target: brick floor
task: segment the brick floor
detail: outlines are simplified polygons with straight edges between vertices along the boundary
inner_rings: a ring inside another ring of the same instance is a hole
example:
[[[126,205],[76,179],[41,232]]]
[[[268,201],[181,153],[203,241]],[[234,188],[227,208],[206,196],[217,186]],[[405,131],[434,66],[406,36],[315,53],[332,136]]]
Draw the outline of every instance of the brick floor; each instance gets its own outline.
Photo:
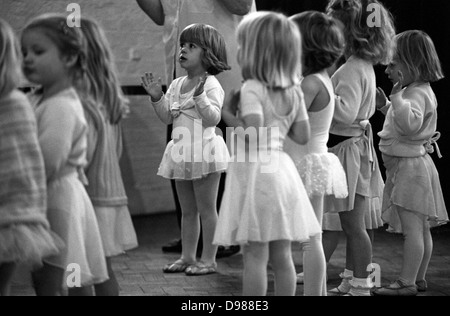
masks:
[[[115,258],[113,262],[113,268],[116,273],[122,296],[241,296],[242,283],[242,256],[239,254],[232,257],[218,260],[218,274],[201,277],[189,277],[182,274],[162,274],[162,267],[166,264],[177,259],[178,255],[162,253],[161,246],[179,235],[174,214],[167,214],[134,218],[134,223],[139,237],[140,247],[122,256]],[[421,296],[450,296],[450,229],[446,228],[433,232],[435,245],[434,253],[429,270],[428,279],[430,290]],[[374,261],[381,266],[383,284],[396,279],[401,266],[402,238],[379,230],[376,234],[374,249]],[[340,280],[338,276],[343,269],[345,262],[345,246],[342,240],[328,267],[328,283],[329,289],[339,284]],[[31,296],[35,294],[23,272],[21,278],[16,280],[13,287],[13,296]],[[293,251],[297,269],[301,272],[301,248],[295,244]],[[269,272],[269,295],[273,295],[273,277]],[[299,285],[297,289],[297,295],[303,295],[303,286]]]

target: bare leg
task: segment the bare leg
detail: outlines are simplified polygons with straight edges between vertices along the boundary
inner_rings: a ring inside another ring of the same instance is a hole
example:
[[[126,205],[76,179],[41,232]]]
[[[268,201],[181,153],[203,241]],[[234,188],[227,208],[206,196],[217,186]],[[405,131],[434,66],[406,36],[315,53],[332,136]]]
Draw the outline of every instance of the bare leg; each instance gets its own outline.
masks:
[[[398,207],[398,211],[400,218],[404,235],[405,242],[404,240],[403,258],[402,271],[400,277],[402,281],[408,285],[415,285],[419,271],[424,260],[425,248],[424,240],[425,216],[418,214],[412,212]],[[424,262],[427,266],[428,262]]]
[[[338,246],[340,237],[341,237],[341,232],[333,231],[324,231],[323,233],[322,242],[324,250],[326,262],[329,263],[331,259],[331,258]]]
[[[208,265],[216,263],[216,256],[218,247],[212,244],[213,242],[214,236],[218,218],[217,211],[217,198],[220,181],[220,174],[216,173],[210,175],[205,179],[194,181],[193,184],[196,202],[202,225],[203,248],[201,261]]]
[[[37,296],[63,296],[63,287],[64,277],[65,272],[63,269],[53,266],[44,263],[44,267],[39,270],[32,273],[33,281],[35,289]]]
[[[326,262],[322,242],[322,234],[318,234],[318,235],[311,237],[309,241],[302,244],[303,248],[304,286],[304,296],[326,296]],[[323,196],[318,197],[313,197],[311,200],[312,205],[320,225],[322,226],[323,214]]]
[[[85,287],[75,288],[70,288],[68,292],[69,294],[69,296],[80,297],[87,297],[94,296],[93,287],[94,286],[83,286]]]
[[[17,265],[13,263],[4,263],[0,264],[0,296],[9,296],[10,294],[10,287]]]
[[[339,214],[340,216],[342,226],[347,238],[347,269],[353,271],[354,271],[354,277],[360,279],[368,278],[369,272],[368,274],[367,267],[371,264],[372,254],[372,245],[365,227],[364,217],[366,211],[364,208],[364,197],[357,195],[355,199],[355,209],[349,212],[343,212]]]
[[[115,297],[119,296],[119,285],[116,278],[115,274],[112,268],[112,259],[110,258],[106,258],[106,262],[108,271],[109,280],[101,284],[99,284],[95,285],[95,292],[96,296],[111,296]]]
[[[425,281],[426,279],[426,275],[433,251],[433,242],[432,235],[430,229],[430,224],[426,221],[425,220],[424,235],[424,248],[425,246],[424,256],[417,277],[417,281]]]
[[[270,255],[270,260],[275,276],[275,296],[294,296],[296,291],[296,277],[295,268],[292,256],[291,245],[291,241],[274,241],[269,243]]]
[[[267,266],[269,258],[269,248],[268,244],[262,243],[252,243],[252,242],[245,246],[243,250],[244,258],[243,287],[243,296],[265,296],[267,293],[268,282],[267,275]]]
[[[176,184],[178,195],[182,210],[182,254],[181,261],[188,263],[196,263],[196,253],[200,231],[200,221],[195,196],[194,186],[192,181],[177,181]]]

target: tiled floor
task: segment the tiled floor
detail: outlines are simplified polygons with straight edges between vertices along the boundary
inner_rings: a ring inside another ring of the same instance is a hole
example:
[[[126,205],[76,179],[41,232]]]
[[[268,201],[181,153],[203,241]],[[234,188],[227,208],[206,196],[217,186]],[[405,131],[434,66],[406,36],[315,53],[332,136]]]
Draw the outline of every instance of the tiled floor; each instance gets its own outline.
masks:
[[[114,266],[121,289],[121,295],[126,296],[239,296],[241,292],[242,256],[238,254],[232,257],[218,260],[219,273],[214,275],[201,277],[188,277],[183,274],[170,275],[162,273],[162,267],[166,264],[177,259],[177,255],[163,254],[160,247],[179,235],[174,214],[168,214],[134,218],[135,227],[139,237],[140,248],[114,259]],[[434,231],[435,250],[429,270],[428,279],[430,290],[424,295],[431,296],[450,296],[450,229],[446,228]],[[374,261],[380,265],[383,284],[395,279],[401,266],[402,238],[379,230],[376,234],[374,249]],[[343,269],[345,248],[342,240],[330,263],[328,269],[329,280],[328,285],[332,287],[339,284],[340,280],[338,275]],[[13,286],[13,295],[19,296],[26,295],[35,295],[23,273]],[[301,271],[301,253],[300,248],[297,244],[294,248],[294,257],[297,269]],[[269,295],[273,295],[273,277],[269,275]],[[303,286],[298,286],[297,295],[303,295]]]

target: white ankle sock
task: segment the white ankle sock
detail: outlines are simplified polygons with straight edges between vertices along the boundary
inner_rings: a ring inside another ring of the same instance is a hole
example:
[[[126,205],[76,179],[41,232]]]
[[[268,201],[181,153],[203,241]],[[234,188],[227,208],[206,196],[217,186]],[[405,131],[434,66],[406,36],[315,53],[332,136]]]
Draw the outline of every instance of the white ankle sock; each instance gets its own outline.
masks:
[[[351,286],[351,290],[349,292],[350,295],[355,296],[370,296],[370,290],[372,287],[372,283],[370,279],[368,278],[362,278],[362,279],[354,277],[350,282]]]
[[[351,287],[350,280],[352,280],[353,276],[353,271],[345,269],[343,274],[341,274],[342,280],[341,284],[338,286],[338,290],[342,293],[347,293],[350,291]]]

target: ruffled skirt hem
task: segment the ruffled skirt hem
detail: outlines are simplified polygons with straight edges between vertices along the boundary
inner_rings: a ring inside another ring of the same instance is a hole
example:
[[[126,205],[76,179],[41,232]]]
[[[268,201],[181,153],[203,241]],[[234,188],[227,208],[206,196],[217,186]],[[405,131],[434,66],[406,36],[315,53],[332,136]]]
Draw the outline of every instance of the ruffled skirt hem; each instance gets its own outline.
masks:
[[[187,145],[180,142],[176,144],[172,141],[168,144],[158,171],[158,175],[164,178],[172,180],[196,180],[204,178],[210,174],[226,172],[230,159],[228,149],[222,137],[216,136],[208,140],[203,140],[203,143],[191,145]]]
[[[303,181],[304,185],[309,197],[316,196],[332,195],[339,199],[343,199],[348,197],[348,187],[345,172],[337,156],[331,153],[327,153],[323,154],[310,154],[304,157],[301,161],[296,163],[297,168]]]
[[[12,225],[4,228],[0,228],[0,262],[23,263],[39,267],[42,266],[43,258],[58,254],[60,250],[65,246],[61,239],[55,234],[46,229],[41,225],[30,225],[22,224],[20,225]]]
[[[387,177],[383,203],[383,212],[382,216],[384,221],[389,224],[388,231],[394,233],[402,233],[402,227],[399,214],[398,207],[425,216],[430,223],[431,228],[447,224],[449,220],[441,187],[438,173],[433,161],[429,155],[415,158],[397,158],[384,155],[383,157],[387,171]]]

